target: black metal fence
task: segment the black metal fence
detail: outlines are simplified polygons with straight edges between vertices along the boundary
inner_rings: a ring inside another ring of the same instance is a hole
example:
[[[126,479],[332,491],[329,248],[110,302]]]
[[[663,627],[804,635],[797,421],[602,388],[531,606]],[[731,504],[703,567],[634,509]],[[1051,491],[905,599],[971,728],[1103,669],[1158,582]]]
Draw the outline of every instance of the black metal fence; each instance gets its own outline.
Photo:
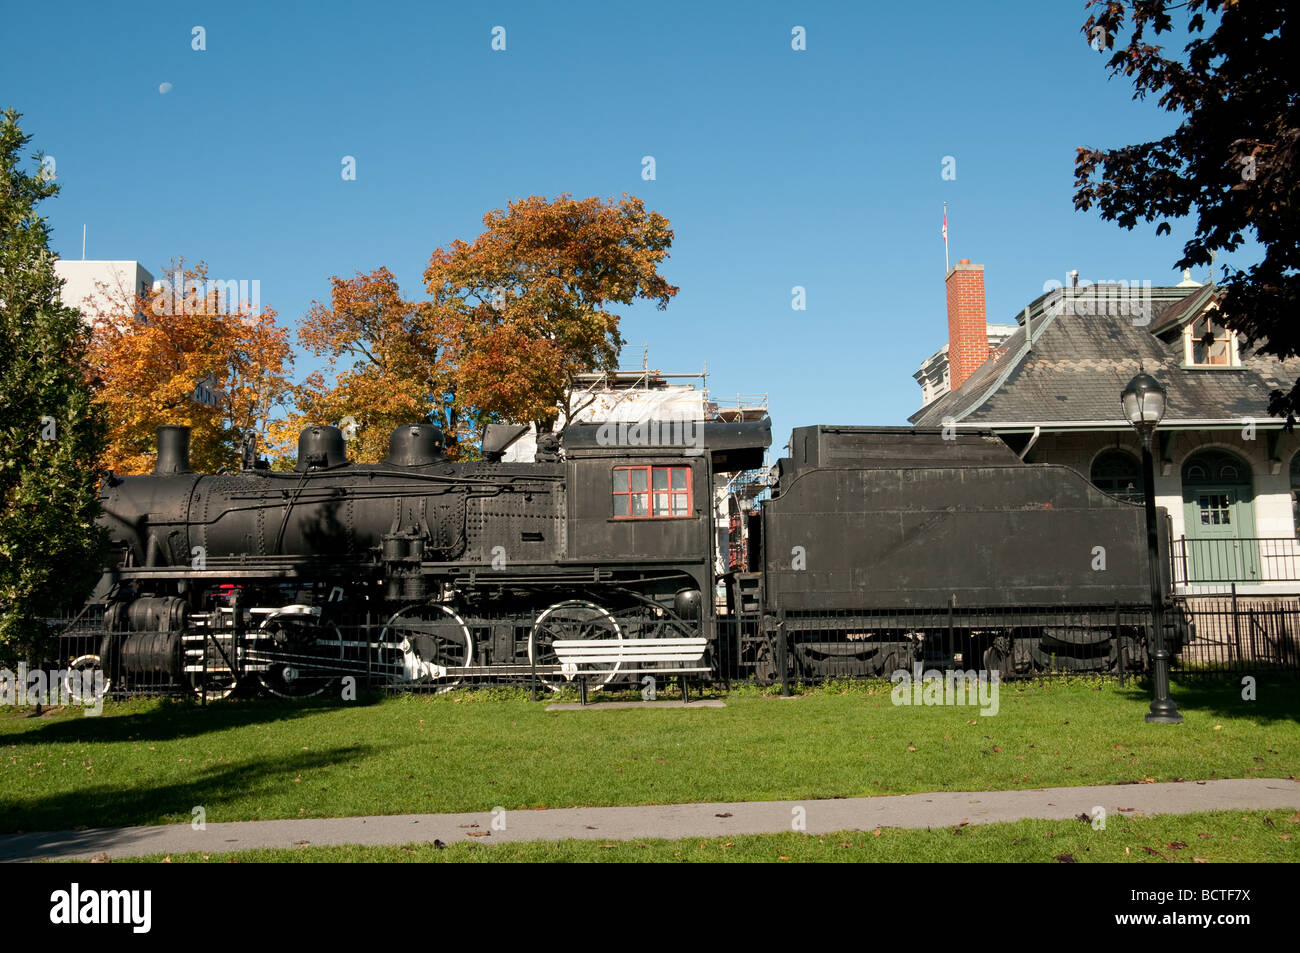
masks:
[[[1300,541],[1292,537],[1266,538],[1259,537],[1191,539],[1184,536],[1174,541],[1171,554],[1174,586],[1195,589],[1202,587],[1221,587],[1233,584],[1293,583],[1300,581]]]
[[[76,702],[91,691],[95,672],[108,696],[173,695],[212,700],[250,691],[291,698],[344,697],[365,688],[405,692],[441,692],[484,686],[514,686],[546,699],[576,688],[550,645],[556,639],[636,640],[697,635],[651,610],[607,611],[576,601],[556,606],[541,618],[504,615],[465,619],[443,606],[428,606],[343,627],[321,623],[308,613],[250,615],[237,625],[232,610],[191,618],[183,631],[106,633],[102,607],[93,606],[58,621],[60,634],[51,656],[28,665],[46,671],[45,690],[50,701]],[[791,686],[840,679],[890,678],[899,672],[997,671],[1001,680],[1093,673],[1126,679],[1146,675],[1152,646],[1151,610],[1137,607],[1021,607],[991,611],[949,605],[934,609],[718,617],[702,663],[710,671],[690,677],[723,686],[742,681]],[[1251,597],[1230,585],[1226,593],[1176,600],[1166,609],[1164,631],[1178,675],[1219,675],[1300,672],[1300,597]],[[643,698],[674,695],[676,679],[666,664],[660,678],[655,661],[616,660],[584,667],[588,688],[637,693]]]

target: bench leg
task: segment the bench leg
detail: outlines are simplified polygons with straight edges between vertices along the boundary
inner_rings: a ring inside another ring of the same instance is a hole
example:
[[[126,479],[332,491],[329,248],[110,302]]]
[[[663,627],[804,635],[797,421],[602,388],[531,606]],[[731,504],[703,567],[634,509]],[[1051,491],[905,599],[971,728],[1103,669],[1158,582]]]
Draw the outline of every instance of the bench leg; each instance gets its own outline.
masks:
[[[585,677],[579,677],[580,694],[581,704],[586,707],[587,704],[587,685]]]
[[[683,702],[688,703],[690,701],[686,674],[682,674],[679,678],[683,697]]]

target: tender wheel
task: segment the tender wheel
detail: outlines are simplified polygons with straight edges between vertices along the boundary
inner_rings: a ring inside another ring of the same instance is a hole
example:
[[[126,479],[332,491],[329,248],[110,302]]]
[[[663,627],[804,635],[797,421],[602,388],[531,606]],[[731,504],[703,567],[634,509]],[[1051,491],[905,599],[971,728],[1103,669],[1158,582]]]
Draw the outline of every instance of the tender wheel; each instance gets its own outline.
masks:
[[[554,604],[539,615],[530,634],[528,649],[530,663],[540,667],[559,665],[551,645],[555,640],[601,639],[624,640],[623,632],[614,618],[608,611],[591,602],[579,600],[572,600]],[[588,687],[597,690],[610,682],[619,672],[622,663],[612,662],[596,667],[587,680]],[[539,673],[539,677],[548,688],[557,691],[567,683],[559,673]]]
[[[94,680],[94,673],[99,673],[102,680],[102,696],[107,696],[111,686],[99,655],[89,654],[77,657],[70,663],[68,672],[63,675],[63,687],[64,695],[78,705],[85,707],[94,707],[98,701],[94,693],[100,689],[91,682],[91,691],[88,696],[85,691],[86,685],[85,676],[89,674]],[[80,678],[72,678],[73,672],[81,674]]]
[[[320,695],[338,684],[338,676],[320,673],[341,664],[344,658],[344,642],[342,633],[335,624],[319,625],[314,616],[306,616],[286,608],[269,614],[258,628],[264,639],[258,642],[257,655],[263,655],[271,664],[268,670],[258,673],[258,681],[267,692],[284,698],[306,698]]]
[[[399,679],[413,683],[436,682],[438,692],[448,691],[460,685],[463,677],[460,673],[474,659],[474,642],[469,628],[459,615],[445,605],[422,605],[407,607],[396,612],[384,626],[380,638],[381,643],[394,645],[401,654]]]

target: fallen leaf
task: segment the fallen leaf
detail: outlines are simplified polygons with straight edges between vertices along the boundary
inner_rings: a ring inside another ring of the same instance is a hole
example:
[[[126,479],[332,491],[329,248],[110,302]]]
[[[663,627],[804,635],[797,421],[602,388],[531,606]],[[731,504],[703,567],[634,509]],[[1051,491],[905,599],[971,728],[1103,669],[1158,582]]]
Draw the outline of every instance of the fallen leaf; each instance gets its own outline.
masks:
[[[476,837],[480,837],[491,836],[491,831],[467,831],[465,836]]]
[[[715,817],[722,818],[727,818],[733,816],[731,812],[724,812],[715,814]]]
[[[1075,863],[1077,862],[1071,853],[1063,853],[1065,854],[1056,855],[1054,859],[1062,863]]]

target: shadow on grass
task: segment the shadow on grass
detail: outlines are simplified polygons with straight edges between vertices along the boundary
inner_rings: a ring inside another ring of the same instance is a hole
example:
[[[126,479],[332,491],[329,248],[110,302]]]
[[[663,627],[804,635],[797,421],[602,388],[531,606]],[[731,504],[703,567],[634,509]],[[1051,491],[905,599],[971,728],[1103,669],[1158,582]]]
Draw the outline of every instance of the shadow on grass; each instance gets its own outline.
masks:
[[[1269,673],[1255,676],[1254,700],[1244,699],[1242,679],[1247,673],[1226,677],[1222,675],[1206,676],[1177,676],[1171,686],[1171,697],[1183,712],[1202,712],[1225,718],[1247,718],[1262,724],[1300,720],[1300,682],[1293,676]],[[1150,700],[1152,696],[1152,683],[1148,678],[1129,682],[1119,691],[1135,701]]]
[[[294,779],[309,771],[346,761],[368,758],[377,750],[369,745],[357,745],[286,757],[211,768],[192,780],[137,789],[124,789],[102,785],[40,797],[0,800],[0,831],[9,836],[0,836],[0,861],[40,854],[43,847],[74,844],[87,839],[90,830],[70,830],[74,828],[102,828],[164,823],[166,818],[189,818],[195,806],[204,806],[209,822],[221,821],[219,807],[224,801],[256,795],[260,791],[280,793],[293,786]],[[43,832],[17,834],[22,831]]]
[[[372,706],[383,700],[383,693],[360,693],[356,701],[342,702],[332,698],[291,700],[274,698],[230,699],[210,703],[203,708],[194,700],[160,699],[144,712],[114,713],[111,701],[102,716],[90,718],[80,713],[70,717],[26,723],[11,733],[0,733],[0,745],[13,746],[83,742],[164,741],[196,737],[209,733],[251,725],[292,720],[319,712]]]

